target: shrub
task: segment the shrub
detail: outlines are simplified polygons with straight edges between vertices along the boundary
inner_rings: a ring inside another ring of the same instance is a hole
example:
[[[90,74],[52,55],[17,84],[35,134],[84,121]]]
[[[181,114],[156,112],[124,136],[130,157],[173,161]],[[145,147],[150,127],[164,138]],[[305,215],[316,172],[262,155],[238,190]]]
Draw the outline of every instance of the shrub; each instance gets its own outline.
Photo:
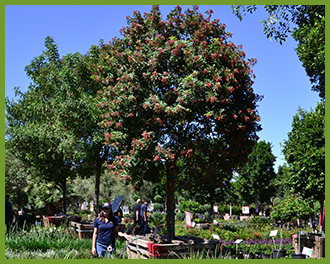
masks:
[[[162,196],[158,195],[157,194],[154,198],[154,201],[157,203],[161,203],[162,201]]]
[[[205,212],[209,212],[211,208],[211,205],[204,205],[204,208]]]
[[[184,201],[182,201],[178,207],[178,210],[183,213],[186,211],[187,211],[193,214],[198,213],[203,213],[203,206],[196,202]]]
[[[154,206],[154,210],[158,211],[162,211],[163,210],[163,206],[161,204],[157,203],[155,203]]]
[[[176,214],[176,219],[179,221],[183,221],[185,217],[185,214],[181,212]]]

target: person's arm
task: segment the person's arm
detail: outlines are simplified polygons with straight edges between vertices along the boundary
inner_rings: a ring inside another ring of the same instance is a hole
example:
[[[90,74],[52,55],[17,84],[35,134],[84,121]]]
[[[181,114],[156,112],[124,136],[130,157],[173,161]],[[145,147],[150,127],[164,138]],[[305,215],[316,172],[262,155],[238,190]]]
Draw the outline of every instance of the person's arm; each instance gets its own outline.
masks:
[[[94,227],[93,237],[92,241],[93,239],[92,250],[92,254],[95,255],[97,254],[96,247],[96,240],[98,233],[98,228]]]
[[[136,221],[138,221],[139,217],[139,210],[136,210]]]
[[[145,210],[144,212],[143,210],[144,220],[145,221],[146,221],[147,215],[147,210]]]

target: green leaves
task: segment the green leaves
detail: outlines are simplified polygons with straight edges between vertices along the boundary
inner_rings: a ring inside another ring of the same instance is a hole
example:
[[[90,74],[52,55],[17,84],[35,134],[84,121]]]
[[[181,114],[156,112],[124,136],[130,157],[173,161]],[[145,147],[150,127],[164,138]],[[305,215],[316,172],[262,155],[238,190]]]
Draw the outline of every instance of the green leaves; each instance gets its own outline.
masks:
[[[305,69],[307,74],[310,78],[310,82],[313,84],[312,91],[320,92],[319,93],[320,98],[325,99],[325,5],[265,5],[264,8],[269,14],[268,20],[262,20],[264,34],[272,41],[274,39],[282,45],[283,43],[291,32],[294,39],[298,41],[297,54]],[[231,7],[233,12],[241,21],[243,16],[248,12],[252,13],[258,8],[253,5],[240,5]],[[291,29],[293,26],[297,26],[293,30]]]
[[[276,157],[273,154],[271,150],[271,143],[266,143],[265,141],[261,141],[256,143],[251,154],[248,156],[249,162],[246,166],[241,168],[239,173],[238,182],[238,190],[244,201],[248,202],[253,203],[256,196],[261,203],[269,201],[269,198],[273,196],[274,190],[274,182],[276,175],[273,168]]]
[[[315,200],[322,200],[325,194],[325,114],[325,102],[320,102],[315,109],[309,112],[300,108],[294,117],[292,125],[292,131],[288,133],[288,140],[283,143],[283,152],[287,161],[289,166],[290,182],[292,187],[295,192],[300,194],[303,198],[311,198]]]

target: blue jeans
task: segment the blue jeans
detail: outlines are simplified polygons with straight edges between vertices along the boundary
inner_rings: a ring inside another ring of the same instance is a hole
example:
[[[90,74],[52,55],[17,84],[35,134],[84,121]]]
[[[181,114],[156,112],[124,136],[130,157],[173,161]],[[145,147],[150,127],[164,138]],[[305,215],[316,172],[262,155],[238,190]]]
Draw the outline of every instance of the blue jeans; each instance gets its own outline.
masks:
[[[101,244],[97,242],[96,244],[96,248],[98,256],[101,257],[99,256],[105,257],[105,253],[106,255],[107,260],[110,256],[113,260],[113,255],[116,253],[115,242],[111,242],[112,252],[108,252],[107,247],[108,249],[108,246],[103,244]]]
[[[141,226],[138,228],[141,228],[142,234],[143,235],[145,235],[147,231],[148,223],[148,222],[147,218],[145,222],[143,217],[141,217]]]

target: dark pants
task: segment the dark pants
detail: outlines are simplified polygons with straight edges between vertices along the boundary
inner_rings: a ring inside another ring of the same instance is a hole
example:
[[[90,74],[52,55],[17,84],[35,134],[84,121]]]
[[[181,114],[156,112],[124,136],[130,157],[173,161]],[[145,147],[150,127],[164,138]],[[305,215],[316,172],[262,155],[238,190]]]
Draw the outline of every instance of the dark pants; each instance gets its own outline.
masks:
[[[6,231],[8,234],[11,230],[13,221],[11,220],[14,220],[10,217],[5,216],[6,230]]]
[[[139,227],[139,221],[135,221],[137,220],[135,218],[134,221],[132,225],[126,232],[128,234],[130,234],[133,230],[136,225]],[[137,234],[137,232],[134,233]]]
[[[145,235],[147,231],[148,225],[148,220],[147,218],[145,222],[144,219],[141,219],[141,227],[140,225],[139,230],[141,230],[142,235]]]

